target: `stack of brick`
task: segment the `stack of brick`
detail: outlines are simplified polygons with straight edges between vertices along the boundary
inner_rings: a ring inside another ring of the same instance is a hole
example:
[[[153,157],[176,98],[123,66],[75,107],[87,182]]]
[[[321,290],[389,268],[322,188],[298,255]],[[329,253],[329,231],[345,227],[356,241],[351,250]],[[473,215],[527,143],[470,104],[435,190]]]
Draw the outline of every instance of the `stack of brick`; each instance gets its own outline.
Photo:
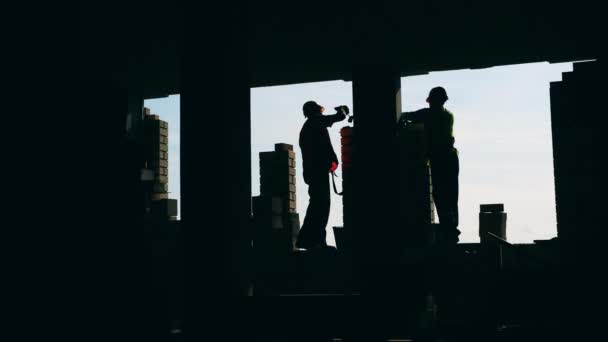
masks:
[[[261,195],[279,196],[284,202],[284,207],[288,209],[287,211],[294,213],[296,212],[295,154],[293,150],[293,146],[288,144],[275,144],[275,151],[269,152],[262,152],[259,154],[260,160],[260,189]]]
[[[353,128],[348,126],[347,126],[340,129],[341,141],[341,152],[342,186],[342,190],[343,196],[342,200],[343,206],[343,221],[345,229],[352,229],[353,221],[353,210],[352,187],[352,150]]]
[[[432,234],[434,218],[434,206],[432,197],[431,172],[427,151],[424,124],[410,124],[399,130],[398,140],[398,153],[397,162],[398,177],[396,181],[399,194],[399,215],[402,232],[401,236],[405,245],[412,246],[420,246],[432,241]]]
[[[296,211],[296,192],[295,155],[292,144],[276,144],[274,152],[260,152],[260,196],[253,198],[253,207],[254,223],[256,230],[257,247],[284,250],[293,250],[299,227],[299,216]]]
[[[145,167],[152,176],[147,182],[147,191],[149,207],[151,215],[156,218],[169,219],[174,219],[177,215],[177,200],[168,198],[168,122],[160,120],[158,115],[151,114],[149,108],[144,108],[144,119],[142,123],[141,140],[144,152],[145,163]]]
[[[336,247],[341,250],[346,250],[350,247],[348,247],[353,225],[353,216],[354,212],[353,205],[352,154],[353,127],[347,126],[340,129],[341,143],[341,159],[342,181],[342,195],[343,217],[343,227],[333,227],[336,244]]]

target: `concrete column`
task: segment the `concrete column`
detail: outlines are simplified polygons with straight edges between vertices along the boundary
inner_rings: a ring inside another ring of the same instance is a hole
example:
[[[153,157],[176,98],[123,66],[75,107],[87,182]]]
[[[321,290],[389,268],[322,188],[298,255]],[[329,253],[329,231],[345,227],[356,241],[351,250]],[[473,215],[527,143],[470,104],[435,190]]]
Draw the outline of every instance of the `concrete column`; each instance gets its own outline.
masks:
[[[353,155],[354,198],[355,216],[354,234],[356,247],[364,261],[370,261],[375,258],[381,258],[390,252],[392,230],[397,229],[396,220],[397,201],[395,181],[398,176],[395,172],[396,158],[396,120],[401,111],[400,77],[397,69],[379,62],[355,65],[353,72],[353,110],[356,116],[354,128]]]
[[[608,119],[600,100],[605,96],[605,61],[600,59],[596,61],[575,63],[572,72],[563,73],[562,81],[551,83],[551,108],[557,219],[560,257],[559,279],[551,284],[556,298],[560,297],[556,311],[559,319],[580,331],[580,327],[596,326],[595,322],[590,322],[588,316],[580,316],[579,312],[593,312],[595,301],[580,301],[581,294],[593,295],[604,292],[605,282],[599,270],[605,267],[605,240],[598,237],[604,234],[605,227],[606,195],[608,188],[605,166],[608,161],[606,134]]]
[[[242,332],[234,319],[239,310],[234,306],[240,303],[247,290],[249,253],[251,245],[249,225],[251,214],[251,152],[250,93],[248,73],[246,40],[238,24],[244,24],[239,15],[226,8],[220,10],[222,23],[209,24],[197,17],[188,17],[182,68],[181,89],[181,217],[184,231],[185,249],[185,315],[184,330],[188,337],[193,339],[213,336],[217,333],[225,334],[227,340],[231,340],[231,334]]]

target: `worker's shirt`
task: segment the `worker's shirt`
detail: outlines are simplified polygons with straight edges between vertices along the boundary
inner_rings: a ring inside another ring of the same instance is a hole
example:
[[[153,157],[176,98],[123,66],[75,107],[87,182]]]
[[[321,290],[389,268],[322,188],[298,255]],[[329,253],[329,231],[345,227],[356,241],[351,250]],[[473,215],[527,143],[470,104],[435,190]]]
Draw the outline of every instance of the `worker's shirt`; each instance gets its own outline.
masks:
[[[400,116],[399,125],[402,126],[408,122],[424,124],[427,140],[427,144],[430,158],[446,156],[458,152],[454,146],[455,140],[453,134],[453,129],[454,117],[451,112],[444,108],[438,109],[424,108],[417,111],[411,112],[405,112]]]
[[[343,120],[347,117],[344,114],[338,113],[337,114],[324,116],[325,115],[310,116],[305,122],[300,132],[299,141],[300,148],[302,152],[304,180],[307,184],[311,178],[317,175],[329,172],[332,162],[339,163],[331,143],[327,128],[331,126],[336,122]]]

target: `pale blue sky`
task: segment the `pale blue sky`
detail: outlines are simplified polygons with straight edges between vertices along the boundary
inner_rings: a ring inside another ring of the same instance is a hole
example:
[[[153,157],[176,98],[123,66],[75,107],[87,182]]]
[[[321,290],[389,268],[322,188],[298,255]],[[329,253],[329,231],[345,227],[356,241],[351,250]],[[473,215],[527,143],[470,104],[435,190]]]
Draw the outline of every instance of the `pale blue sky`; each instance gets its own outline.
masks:
[[[535,63],[476,70],[462,70],[432,73],[425,75],[402,78],[403,111],[408,111],[426,107],[425,99],[430,88],[441,85],[446,88],[450,99],[445,106],[455,114],[454,132],[461,163],[460,190],[461,242],[478,242],[478,221],[479,203],[504,203],[507,214],[507,237],[511,242],[530,242],[535,239],[546,239],[556,235],[556,229],[549,94],[549,82],[560,80],[562,72],[572,70],[572,63],[551,64],[547,63]],[[302,104],[312,99],[329,109],[342,103],[352,108],[351,82],[333,81],[252,89],[252,190],[254,196],[259,194],[259,152],[272,150],[276,142],[294,144],[297,161],[297,208],[302,222],[308,201],[307,188],[302,179],[301,156],[297,143],[299,131],[304,121],[301,110]],[[179,198],[179,95],[146,101],[144,105],[170,123],[169,188],[172,197]],[[328,243],[334,244],[331,227],[342,224],[341,197],[332,194],[332,206],[328,231]],[[340,154],[338,130],[347,123],[339,123],[329,130],[336,153]],[[383,172],[383,177],[391,172]]]

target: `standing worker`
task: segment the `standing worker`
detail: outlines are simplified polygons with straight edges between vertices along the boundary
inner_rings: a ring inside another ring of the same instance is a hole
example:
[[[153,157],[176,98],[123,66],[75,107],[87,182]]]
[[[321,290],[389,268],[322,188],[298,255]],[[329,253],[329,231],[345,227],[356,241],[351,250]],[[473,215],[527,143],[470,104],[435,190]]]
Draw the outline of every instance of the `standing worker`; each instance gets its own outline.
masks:
[[[327,128],[340,121],[344,120],[349,112],[347,105],[336,107],[336,114],[323,116],[325,108],[313,101],[308,101],[303,106],[303,112],[306,120],[300,132],[299,143],[302,152],[304,181],[309,187],[309,203],[301,230],[300,230],[295,247],[307,249],[327,248],[326,239],[326,226],[328,221],[330,209],[330,197],[329,174],[336,170],[338,165],[338,160],[331,143]]]
[[[440,229],[437,240],[441,243],[458,243],[460,232],[458,228],[458,186],[459,164],[458,152],[454,145],[453,127],[454,117],[452,113],[443,107],[448,98],[446,90],[442,87],[434,87],[430,92],[426,101],[430,106],[413,112],[406,112],[401,115],[399,121],[400,126],[405,125],[409,122],[424,124],[432,177],[432,194],[439,218],[440,224]]]

